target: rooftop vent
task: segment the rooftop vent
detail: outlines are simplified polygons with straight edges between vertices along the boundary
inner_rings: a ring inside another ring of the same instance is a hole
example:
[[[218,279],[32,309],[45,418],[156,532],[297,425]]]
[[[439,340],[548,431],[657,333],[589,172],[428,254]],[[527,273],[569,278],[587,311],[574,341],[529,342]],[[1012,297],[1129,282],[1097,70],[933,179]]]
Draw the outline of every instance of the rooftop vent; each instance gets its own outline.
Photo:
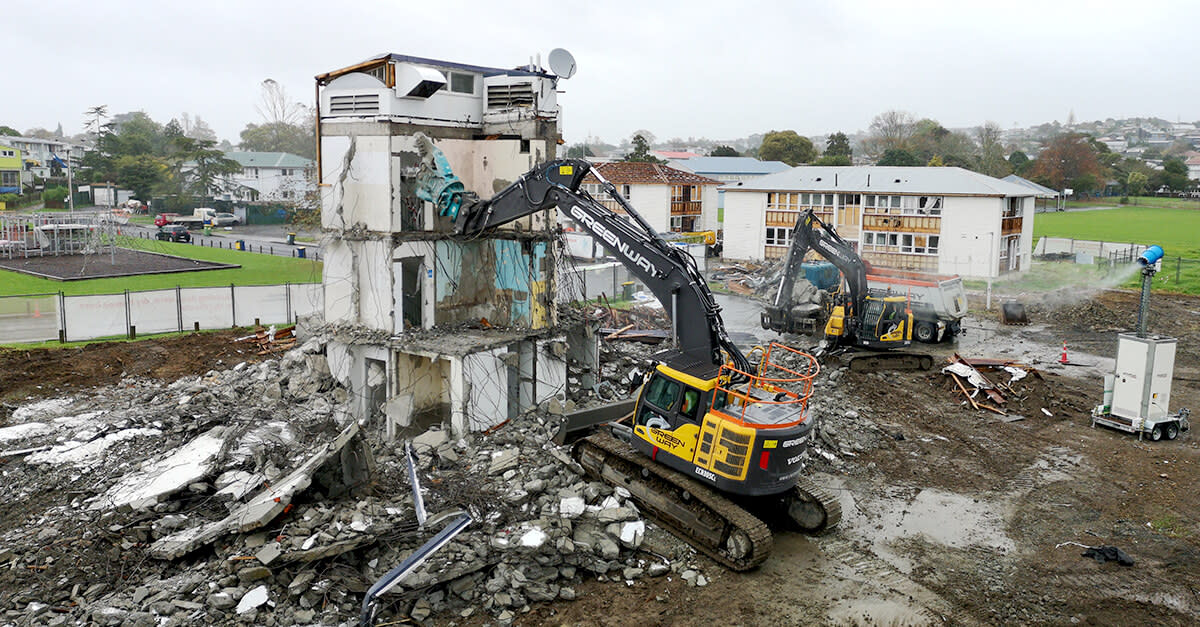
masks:
[[[334,95],[330,97],[330,115],[375,114],[379,112],[379,94],[364,94]]]
[[[520,107],[532,107],[534,103],[534,90],[532,81],[515,83],[491,83],[487,85],[487,110],[499,110]]]
[[[395,89],[398,96],[425,99],[431,96],[446,85],[446,77],[440,72],[432,68],[407,64],[401,64],[397,66]]]

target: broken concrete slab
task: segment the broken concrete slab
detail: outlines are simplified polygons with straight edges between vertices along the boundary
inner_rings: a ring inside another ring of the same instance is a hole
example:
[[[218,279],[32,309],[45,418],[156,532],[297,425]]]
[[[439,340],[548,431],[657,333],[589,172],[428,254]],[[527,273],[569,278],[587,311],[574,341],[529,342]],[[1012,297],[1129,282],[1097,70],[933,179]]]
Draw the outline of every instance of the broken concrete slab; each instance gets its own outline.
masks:
[[[89,509],[131,508],[140,509],[156,504],[159,499],[184,488],[190,484],[201,480],[209,474],[225,443],[225,428],[217,427],[201,435],[167,455],[145,465],[138,471],[125,476],[103,496],[97,498]]]
[[[449,437],[448,431],[441,429],[432,429],[412,439],[413,448],[419,452],[423,452],[428,449],[434,449],[448,441]]]
[[[239,470],[224,473],[216,480],[215,484],[218,490],[214,496],[219,500],[240,501],[250,492],[261,485],[266,480],[265,476],[259,473],[251,473]]]
[[[259,551],[255,553],[255,558],[265,566],[269,565],[283,553],[278,542],[273,542],[262,547]]]
[[[152,428],[133,428],[111,433],[96,439],[78,441],[74,440],[66,442],[30,456],[26,461],[32,464],[42,464],[49,465],[72,464],[81,467],[86,467],[103,459],[105,451],[113,445],[119,442],[139,437],[151,437],[161,435],[162,431]]]
[[[249,501],[236,509],[225,519],[160,538],[146,551],[152,557],[171,560],[176,559],[233,531],[249,531],[262,526],[274,518],[290,504],[294,496],[309,486],[314,472],[342,450],[358,432],[358,425],[352,421],[333,442],[320,447],[301,465],[283,479],[258,493]]]
[[[267,585],[261,585],[246,593],[238,603],[236,613],[241,614],[249,612],[268,602],[269,595]]]

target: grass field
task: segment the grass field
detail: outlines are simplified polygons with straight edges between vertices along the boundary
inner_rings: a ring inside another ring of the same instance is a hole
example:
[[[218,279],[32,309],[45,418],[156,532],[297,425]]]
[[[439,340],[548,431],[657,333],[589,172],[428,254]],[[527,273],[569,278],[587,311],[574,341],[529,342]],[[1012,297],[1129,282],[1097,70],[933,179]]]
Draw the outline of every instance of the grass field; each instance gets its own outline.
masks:
[[[1101,211],[1059,212],[1037,214],[1034,220],[1034,237],[1062,237],[1089,240],[1157,244],[1163,247],[1168,256],[1200,259],[1200,210],[1192,210],[1139,206],[1128,206]]]
[[[1165,252],[1162,272],[1155,282],[1155,289],[1195,294],[1200,294],[1200,210],[1142,206],[1126,206],[1107,210],[1072,212],[1057,212],[1037,214],[1034,220],[1034,241],[1041,237],[1057,237],[1161,245]],[[1136,287],[1139,280],[1135,277],[1121,286]],[[1175,199],[1149,198],[1149,200],[1197,203]]]
[[[1123,206],[1140,207],[1152,207],[1172,209],[1185,209],[1200,210],[1200,200],[1163,197],[1131,197],[1128,204]],[[1103,206],[1120,207],[1119,197],[1106,197],[1086,200],[1070,200],[1065,203],[1068,208],[1096,207]]]
[[[40,278],[20,273],[0,270],[0,296],[63,292],[68,295],[118,293],[127,290],[143,290],[182,287],[195,287],[320,282],[322,277],[322,264],[318,261],[175,243],[130,238],[125,247],[214,262],[240,264],[241,268],[64,282]]]

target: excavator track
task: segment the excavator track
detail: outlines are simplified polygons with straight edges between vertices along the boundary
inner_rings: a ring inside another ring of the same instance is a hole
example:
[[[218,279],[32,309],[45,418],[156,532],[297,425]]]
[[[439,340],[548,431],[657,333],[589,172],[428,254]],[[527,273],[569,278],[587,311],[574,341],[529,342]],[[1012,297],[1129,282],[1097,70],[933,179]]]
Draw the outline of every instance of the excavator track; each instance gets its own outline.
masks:
[[[755,568],[768,558],[773,542],[770,529],[765,523],[717,491],[653,461],[607,433],[598,433],[579,441],[574,448],[574,456],[584,469],[608,483],[626,488],[657,521],[670,531],[716,561],[735,571],[745,571]]]
[[[850,353],[842,358],[848,360],[849,370],[856,372],[903,371],[929,370],[933,365],[933,356],[926,354],[899,352],[887,352],[883,353]]]
[[[806,477],[801,476],[796,485],[785,495],[784,502],[790,524],[797,530],[807,534],[818,535],[829,531],[840,523],[842,516],[841,504],[836,497]]]

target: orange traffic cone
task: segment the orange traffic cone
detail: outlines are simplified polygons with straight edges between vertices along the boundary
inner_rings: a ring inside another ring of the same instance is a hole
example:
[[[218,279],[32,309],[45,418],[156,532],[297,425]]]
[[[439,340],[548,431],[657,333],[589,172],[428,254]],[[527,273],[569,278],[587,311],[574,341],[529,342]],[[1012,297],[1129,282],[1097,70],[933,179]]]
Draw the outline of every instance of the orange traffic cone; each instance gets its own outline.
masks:
[[[32,316],[34,318],[39,318],[41,317],[40,310],[40,305],[36,304],[34,306],[34,310]]]
[[[1063,342],[1062,352],[1060,360],[1060,364],[1069,364],[1067,353],[1067,347],[1065,339]]]

